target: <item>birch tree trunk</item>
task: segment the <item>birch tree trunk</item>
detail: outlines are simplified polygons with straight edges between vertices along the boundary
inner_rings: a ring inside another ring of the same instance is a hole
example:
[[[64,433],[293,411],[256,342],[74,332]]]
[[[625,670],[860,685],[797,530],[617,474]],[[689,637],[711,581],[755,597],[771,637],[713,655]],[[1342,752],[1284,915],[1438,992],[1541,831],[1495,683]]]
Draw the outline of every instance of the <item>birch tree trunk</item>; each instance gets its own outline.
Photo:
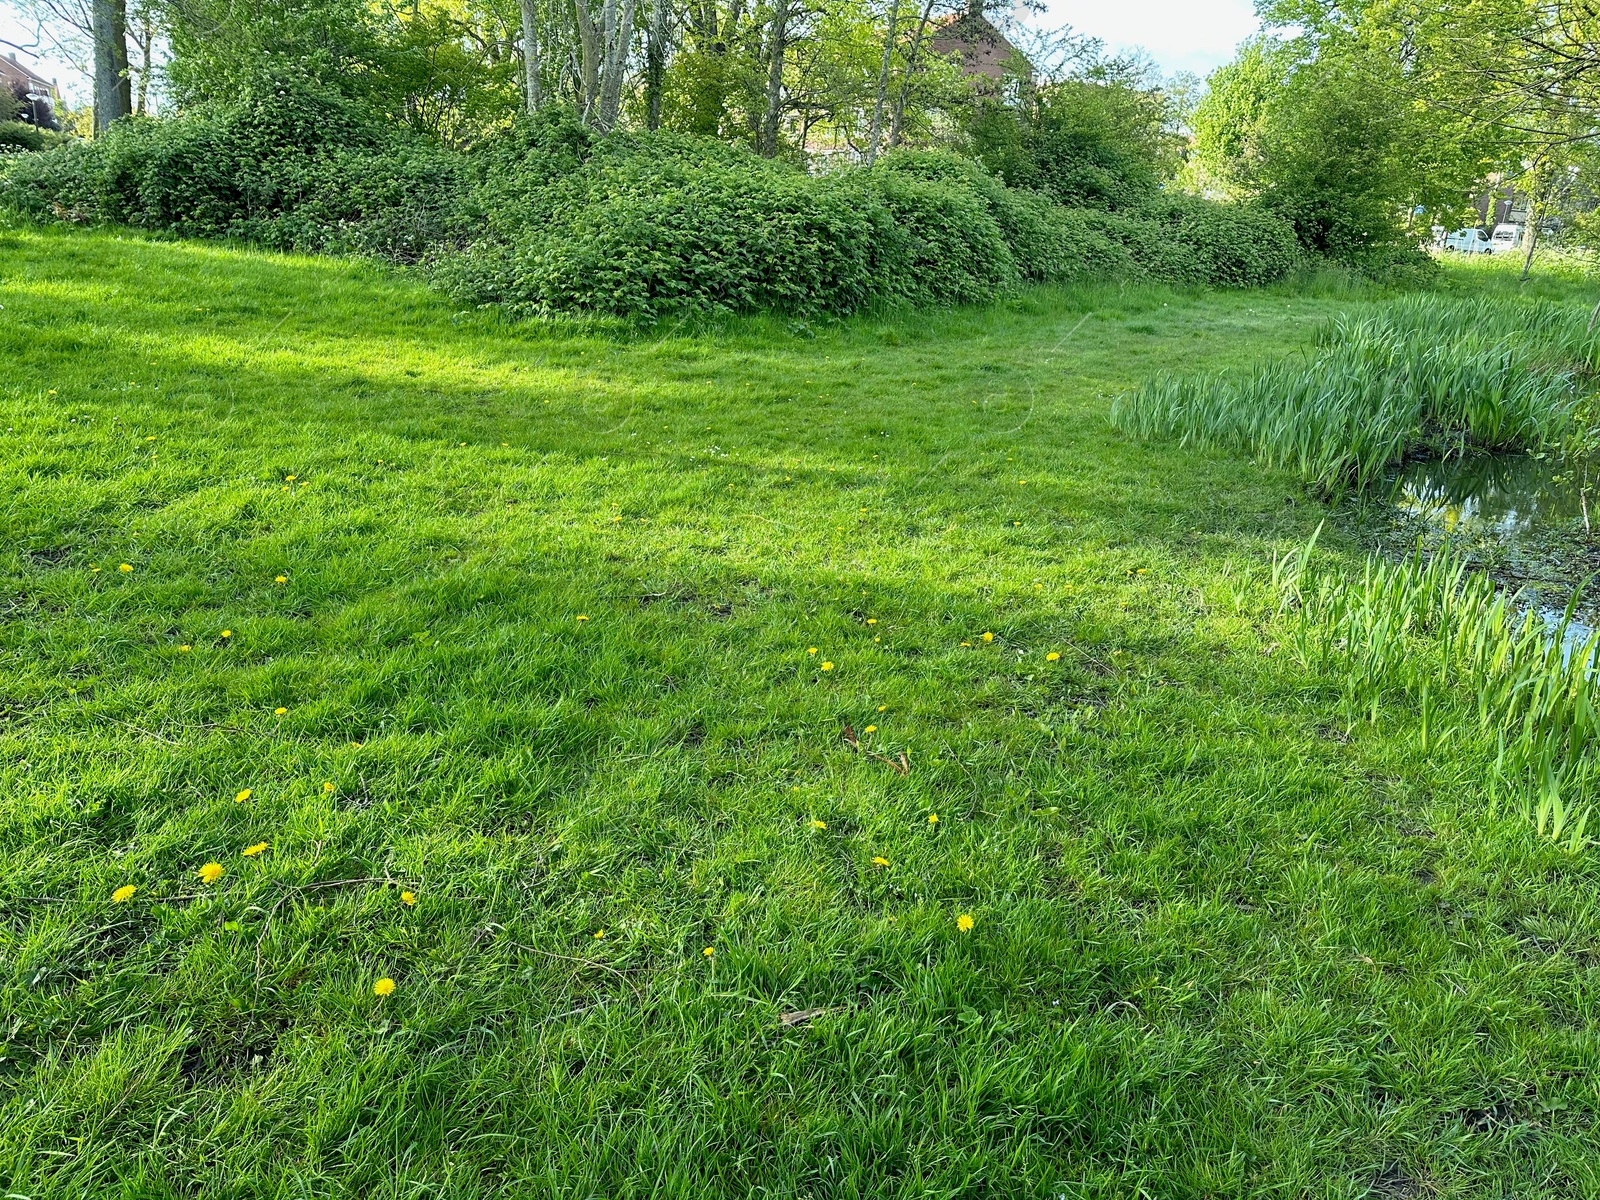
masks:
[[[636,0],[622,0],[619,13],[618,0],[606,0],[604,30],[605,34],[604,53],[599,102],[594,123],[603,133],[613,128],[618,117],[629,48],[631,43]]]
[[[520,0],[525,88],[525,106],[529,115],[534,114],[543,103],[540,75],[540,64],[535,0]]]

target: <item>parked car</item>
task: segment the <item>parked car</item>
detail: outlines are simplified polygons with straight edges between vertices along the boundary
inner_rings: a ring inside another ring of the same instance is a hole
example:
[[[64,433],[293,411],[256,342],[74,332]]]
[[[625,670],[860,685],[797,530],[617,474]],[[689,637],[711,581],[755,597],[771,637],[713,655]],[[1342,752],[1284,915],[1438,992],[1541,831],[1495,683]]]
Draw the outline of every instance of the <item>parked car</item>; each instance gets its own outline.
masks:
[[[1492,253],[1494,248],[1489,234],[1480,228],[1468,228],[1452,233],[1445,239],[1444,250],[1473,254]]]
[[[1523,226],[1515,223],[1502,223],[1495,226],[1491,236],[1492,251],[1498,253],[1514,250],[1520,247],[1523,239]]]

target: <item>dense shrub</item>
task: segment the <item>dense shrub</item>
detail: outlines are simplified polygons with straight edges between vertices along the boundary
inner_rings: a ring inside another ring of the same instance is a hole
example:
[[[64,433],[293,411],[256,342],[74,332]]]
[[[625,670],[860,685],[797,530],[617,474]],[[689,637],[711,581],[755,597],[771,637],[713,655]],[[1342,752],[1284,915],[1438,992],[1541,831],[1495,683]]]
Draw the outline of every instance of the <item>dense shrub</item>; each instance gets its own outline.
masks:
[[[1132,214],[1088,212],[1089,224],[1123,246],[1137,270],[1154,278],[1177,284],[1240,287],[1260,286],[1284,277],[1302,257],[1300,247],[1289,224],[1269,213],[1246,205],[1222,204],[1191,196],[1163,195]]]
[[[274,248],[361,253],[423,264],[439,286],[472,303],[498,302],[537,312],[591,311],[650,321],[669,313],[771,309],[802,314],[845,313],[883,302],[934,304],[986,301],[1031,281],[1143,275],[1185,284],[1252,285],[1281,276],[1293,262],[1293,235],[1267,215],[1189,198],[1165,198],[1123,213],[1064,208],[1041,194],[1008,187],[973,160],[938,151],[890,154],[875,167],[815,176],[708,138],[659,132],[598,137],[558,110],[542,113],[466,152],[450,151],[372,117],[346,99],[292,84],[255,88],[231,105],[201,105],[173,119],[122,121],[98,139],[0,165],[0,201],[40,219],[114,222],[191,236],[241,238]]]
[[[364,120],[360,111],[339,98],[276,85],[229,105],[205,105],[170,120],[128,119],[102,137],[9,163],[0,178],[0,198],[27,214],[76,221],[105,221],[199,237],[240,237],[276,248],[316,251],[355,251],[411,261],[446,237],[465,181],[459,158],[394,128]]]

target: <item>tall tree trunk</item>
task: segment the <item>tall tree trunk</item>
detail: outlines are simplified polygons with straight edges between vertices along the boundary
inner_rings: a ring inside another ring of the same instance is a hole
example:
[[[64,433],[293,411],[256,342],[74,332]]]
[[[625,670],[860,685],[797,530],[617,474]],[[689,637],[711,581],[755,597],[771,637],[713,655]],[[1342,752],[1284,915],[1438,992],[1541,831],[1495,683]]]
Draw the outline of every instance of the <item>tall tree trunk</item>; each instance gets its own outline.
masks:
[[[789,17],[789,0],[777,0],[772,19],[769,41],[769,65],[765,111],[761,132],[760,151],[763,156],[771,158],[776,157],[778,134],[782,111],[782,78],[787,45],[787,24]]]
[[[91,21],[94,61],[94,116],[96,132],[104,131],[113,121],[129,115],[132,106],[131,83],[129,76],[126,37],[126,0],[92,0]]]
[[[892,118],[889,145],[891,149],[898,147],[902,135],[904,113],[911,79],[917,63],[936,0],[928,0],[925,5],[909,52],[905,69],[902,75]]]
[[[619,115],[621,95],[632,36],[636,0],[621,0],[620,9],[617,0],[606,0],[604,55],[599,104],[595,122],[597,128],[605,132],[613,128]]]
[[[536,8],[534,0],[520,0],[526,111],[530,115],[534,114],[543,103],[543,97],[540,76],[540,65]]]
[[[597,32],[587,6],[588,0],[573,0],[579,38],[581,55],[579,87],[579,100],[580,120],[587,124],[592,120],[600,88],[600,48]]]
[[[646,103],[648,128],[654,130],[660,127],[666,51],[668,0],[654,0],[652,19],[647,33],[646,56]]]
[[[869,167],[875,163],[882,129],[882,120],[890,70],[892,54],[897,37],[898,25],[899,0],[893,0],[888,27],[886,32],[880,74],[876,91],[874,109],[866,155],[866,162]]]

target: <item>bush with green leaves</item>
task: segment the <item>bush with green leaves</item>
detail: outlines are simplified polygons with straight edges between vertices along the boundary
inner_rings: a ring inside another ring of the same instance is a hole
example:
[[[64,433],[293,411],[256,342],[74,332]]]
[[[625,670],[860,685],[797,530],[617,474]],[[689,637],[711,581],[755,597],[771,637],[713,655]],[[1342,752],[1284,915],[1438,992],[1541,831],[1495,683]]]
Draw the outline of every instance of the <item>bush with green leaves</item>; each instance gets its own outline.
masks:
[[[441,288],[470,303],[503,303],[531,313],[594,312],[650,322],[672,313],[771,310],[806,315],[843,314],[886,303],[926,305],[989,301],[1027,282],[1127,276],[1242,287],[1277,279],[1292,262],[1292,234],[1261,214],[1193,200],[1165,199],[1136,213],[1064,208],[1042,194],[1008,187],[977,162],[943,151],[890,154],[875,167],[815,175],[709,138],[662,132],[597,136],[561,110],[541,112],[465,152],[443,149],[339,96],[296,81],[260,84],[232,104],[203,104],[171,119],[121,121],[99,138],[0,167],[0,202],[40,219],[117,223],[189,236],[242,239],[273,248],[366,254],[424,266]]]
[[[466,180],[459,157],[394,127],[370,120],[359,106],[323,92],[277,83],[261,87],[231,105],[205,104],[172,119],[131,118],[117,123],[101,137],[7,164],[0,176],[0,199],[29,215],[82,222],[109,222],[197,237],[240,238],[279,249],[369,253],[403,261],[414,260],[449,236]]]

